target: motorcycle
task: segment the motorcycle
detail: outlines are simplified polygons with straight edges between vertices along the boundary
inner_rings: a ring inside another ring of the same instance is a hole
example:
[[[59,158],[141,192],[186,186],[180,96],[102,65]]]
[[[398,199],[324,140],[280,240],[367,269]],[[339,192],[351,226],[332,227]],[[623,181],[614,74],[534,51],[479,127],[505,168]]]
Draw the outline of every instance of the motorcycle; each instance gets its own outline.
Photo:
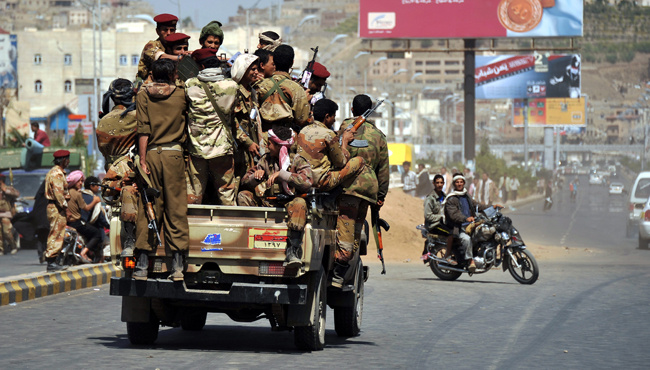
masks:
[[[62,265],[68,265],[70,266],[83,264],[84,262],[80,252],[85,248],[86,242],[85,238],[75,229],[72,227],[66,226],[63,245],[61,252],[59,253],[57,262]],[[87,255],[91,258],[93,263],[99,263],[104,262],[105,245],[102,245],[98,250],[98,252],[89,251]],[[105,243],[109,242],[107,237]]]
[[[539,274],[539,267],[532,253],[527,250],[522,238],[517,229],[513,226],[510,218],[502,214],[498,208],[491,207],[478,214],[473,223],[466,229],[472,238],[473,254],[476,268],[473,274],[468,270],[469,262],[460,257],[458,247],[459,241],[455,238],[451,253],[458,265],[451,265],[444,257],[447,249],[445,239],[429,233],[424,225],[419,225],[415,228],[421,231],[423,238],[427,239],[428,263],[433,273],[442,280],[451,281],[458,279],[464,272],[471,276],[475,274],[484,273],[493,268],[497,268],[501,266],[504,272],[508,270],[514,279],[521,284],[532,284],[537,281]]]

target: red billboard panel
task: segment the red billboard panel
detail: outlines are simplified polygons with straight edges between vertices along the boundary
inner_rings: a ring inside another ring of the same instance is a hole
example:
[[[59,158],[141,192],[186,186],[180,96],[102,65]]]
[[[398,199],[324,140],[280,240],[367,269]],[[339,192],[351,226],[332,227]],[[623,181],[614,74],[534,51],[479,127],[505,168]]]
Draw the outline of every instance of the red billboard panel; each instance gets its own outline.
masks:
[[[583,0],[564,0],[560,1],[550,0],[360,0],[359,34],[361,38],[487,38],[514,37],[576,37],[583,35]]]

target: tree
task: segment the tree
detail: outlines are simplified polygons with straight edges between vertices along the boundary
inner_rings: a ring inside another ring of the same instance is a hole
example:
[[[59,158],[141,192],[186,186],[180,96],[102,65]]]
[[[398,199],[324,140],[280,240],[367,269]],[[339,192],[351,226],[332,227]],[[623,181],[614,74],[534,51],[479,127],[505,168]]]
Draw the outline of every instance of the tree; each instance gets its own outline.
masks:
[[[69,146],[74,147],[85,147],[88,145],[87,144],[84,138],[83,132],[83,128],[81,124],[79,124],[79,125],[75,131],[75,132],[69,143]]]

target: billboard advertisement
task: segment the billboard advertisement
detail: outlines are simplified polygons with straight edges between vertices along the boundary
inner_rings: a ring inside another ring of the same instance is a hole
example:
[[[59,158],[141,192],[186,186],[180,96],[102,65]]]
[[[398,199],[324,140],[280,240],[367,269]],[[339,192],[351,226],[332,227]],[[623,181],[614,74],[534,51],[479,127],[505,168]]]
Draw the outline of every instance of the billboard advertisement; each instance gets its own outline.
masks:
[[[14,90],[17,86],[17,39],[16,35],[4,34],[0,34],[0,86],[6,87]]]
[[[579,37],[583,35],[583,0],[360,0],[359,33],[361,38],[391,39],[398,38],[490,38],[513,37]]]
[[[581,93],[581,59],[579,54],[564,54],[560,55],[540,54],[530,55],[476,56],[475,79],[476,99],[505,99],[528,98],[579,98]]]
[[[560,126],[586,126],[586,106],[587,100],[585,96],[577,99],[563,98],[529,99],[527,103],[528,123],[529,127]],[[513,127],[524,127],[524,109],[525,103],[523,99],[515,99],[513,103]]]

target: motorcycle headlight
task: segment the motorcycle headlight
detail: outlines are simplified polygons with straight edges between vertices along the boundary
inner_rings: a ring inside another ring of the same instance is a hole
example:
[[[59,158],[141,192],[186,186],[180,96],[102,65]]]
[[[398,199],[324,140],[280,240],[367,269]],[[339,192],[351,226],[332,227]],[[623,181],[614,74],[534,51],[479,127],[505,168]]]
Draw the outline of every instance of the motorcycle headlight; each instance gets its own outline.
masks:
[[[501,240],[502,238],[503,242],[507,242],[510,238],[509,234],[506,232],[501,232],[500,234],[501,236]]]

